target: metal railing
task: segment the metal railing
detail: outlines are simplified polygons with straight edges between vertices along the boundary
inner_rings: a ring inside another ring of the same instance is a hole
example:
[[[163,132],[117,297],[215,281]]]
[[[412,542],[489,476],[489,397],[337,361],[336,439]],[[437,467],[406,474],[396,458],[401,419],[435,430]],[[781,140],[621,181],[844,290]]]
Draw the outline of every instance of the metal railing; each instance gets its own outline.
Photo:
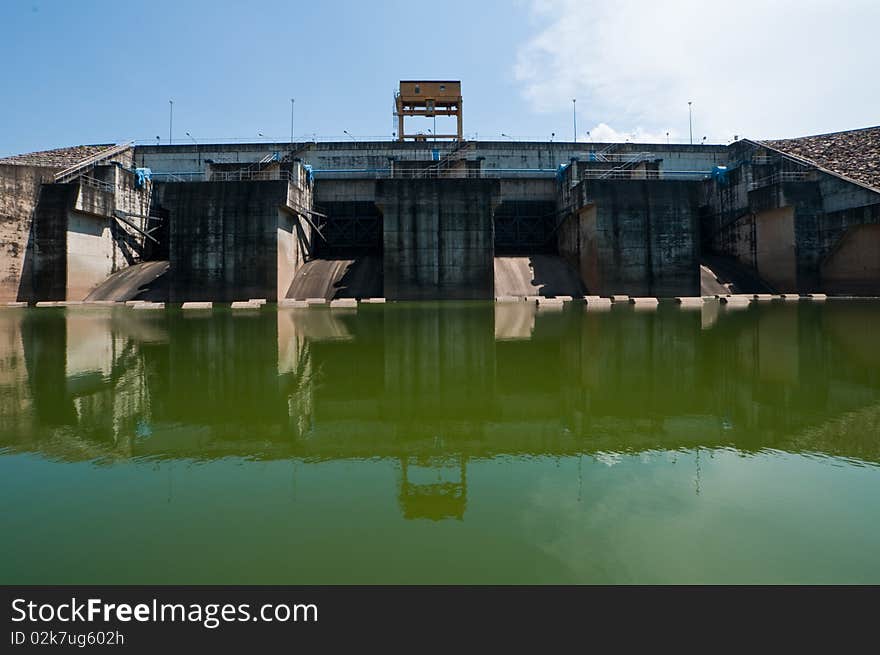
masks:
[[[225,182],[240,181],[291,181],[292,177],[288,171],[278,170],[254,170],[243,169],[231,171],[212,171],[209,178],[206,171],[190,172],[161,172],[152,174],[152,180],[162,182],[196,182],[221,181]]]
[[[446,169],[405,169],[397,167],[355,169],[313,169],[315,179],[441,179],[556,178],[557,168],[493,168],[471,169],[464,168]],[[291,174],[286,171],[276,170],[253,171],[244,170],[212,172],[209,180],[204,172],[153,173],[153,180],[164,182],[247,181],[292,180]],[[711,177],[711,171],[641,170],[609,168],[605,169],[588,169],[580,171],[579,179],[684,179],[697,180]]]
[[[711,171],[686,171],[664,170],[642,170],[626,168],[616,168],[612,169],[588,169],[580,172],[579,179],[630,179],[634,180],[653,179],[667,179],[698,180],[705,179],[711,176]]]
[[[55,174],[54,179],[56,183],[60,183],[69,181],[75,177],[82,171],[124,151],[132,147],[133,142],[129,142],[121,143],[101,151]]]
[[[811,171],[777,171],[771,175],[751,181],[749,185],[749,191],[779,183],[786,182],[806,181],[811,179]]]
[[[151,176],[153,181],[166,182],[196,182],[207,181],[206,176],[206,172],[202,171],[197,172],[153,172]]]
[[[115,193],[115,187],[113,183],[108,182],[89,176],[81,175],[79,178],[79,183],[84,186],[92,187],[105,192],[111,193]]]
[[[255,170],[241,169],[243,170],[225,171],[216,171],[211,173],[209,181],[274,181],[283,180],[290,181],[291,177],[289,172],[277,169],[271,170]]]

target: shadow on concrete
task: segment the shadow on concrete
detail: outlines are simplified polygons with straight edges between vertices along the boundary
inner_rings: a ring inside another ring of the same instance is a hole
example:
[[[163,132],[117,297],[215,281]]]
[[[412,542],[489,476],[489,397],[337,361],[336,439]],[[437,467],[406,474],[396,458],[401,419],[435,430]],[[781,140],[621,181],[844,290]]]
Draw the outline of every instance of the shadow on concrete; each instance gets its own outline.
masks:
[[[530,256],[506,257],[495,257],[495,296],[528,296],[532,295],[549,296],[571,295],[576,297],[584,295],[586,291],[576,271],[559,255],[535,254]]]
[[[285,296],[293,299],[322,298],[329,300],[339,298],[369,298],[383,295],[382,259],[374,254],[352,258],[316,259],[306,263],[298,270]]]

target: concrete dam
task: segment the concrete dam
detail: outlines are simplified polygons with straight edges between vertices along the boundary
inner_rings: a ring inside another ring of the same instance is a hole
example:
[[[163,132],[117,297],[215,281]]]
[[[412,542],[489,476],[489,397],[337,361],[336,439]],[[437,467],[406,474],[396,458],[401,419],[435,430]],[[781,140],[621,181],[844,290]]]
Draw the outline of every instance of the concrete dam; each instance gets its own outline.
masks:
[[[740,140],[728,145],[439,140],[147,145],[122,144],[71,147],[0,159],[0,302],[124,301],[141,299],[165,302],[365,298],[401,300],[610,295],[677,297],[719,292],[880,295],[880,127],[781,141]]]

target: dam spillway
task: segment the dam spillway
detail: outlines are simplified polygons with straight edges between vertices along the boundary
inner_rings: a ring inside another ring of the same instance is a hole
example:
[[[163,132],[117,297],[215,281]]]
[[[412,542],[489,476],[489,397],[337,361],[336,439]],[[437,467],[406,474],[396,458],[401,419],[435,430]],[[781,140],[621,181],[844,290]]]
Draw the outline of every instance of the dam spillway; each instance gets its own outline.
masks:
[[[548,142],[336,142],[99,146],[31,154],[0,160],[0,239],[6,247],[0,302],[76,301],[98,297],[129,267],[152,262],[168,262],[160,278],[111,296],[114,300],[145,298],[167,302],[304,299],[383,296],[389,299],[488,299],[503,295],[565,295],[697,296],[702,293],[701,264],[744,292],[877,295],[880,291],[880,181],[809,158],[809,143],[739,141],[731,145],[615,144]],[[530,278],[511,287],[510,257],[529,262]],[[871,139],[878,128],[853,131],[848,145],[858,154],[859,139]],[[543,283],[538,268],[554,271],[552,283]]]

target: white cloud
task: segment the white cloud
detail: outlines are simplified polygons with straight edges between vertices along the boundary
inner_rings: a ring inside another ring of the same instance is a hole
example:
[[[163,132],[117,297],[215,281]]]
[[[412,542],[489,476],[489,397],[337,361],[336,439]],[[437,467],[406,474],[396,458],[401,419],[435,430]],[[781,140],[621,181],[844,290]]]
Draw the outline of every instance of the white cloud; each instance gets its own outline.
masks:
[[[665,132],[656,132],[646,131],[641,127],[637,127],[628,132],[621,132],[604,123],[599,123],[586,132],[578,136],[578,141],[590,141],[602,143],[624,142],[641,143],[665,143],[668,139],[672,142],[676,142],[680,139],[676,133],[670,132],[668,136]]]
[[[540,112],[569,112],[572,98],[577,98],[578,121],[615,135],[641,134],[665,140],[667,130],[680,141],[688,136],[688,101],[693,100],[694,142],[707,135],[710,142],[728,142],[734,134],[756,138],[790,136],[879,124],[880,88],[876,78],[875,31],[880,18],[880,4],[870,0],[849,0],[839,3],[792,0],[767,1],[741,0],[735,3],[710,3],[694,0],[593,2],[585,0],[534,0],[533,17],[540,26],[536,35],[520,47],[514,71],[532,108]]]

